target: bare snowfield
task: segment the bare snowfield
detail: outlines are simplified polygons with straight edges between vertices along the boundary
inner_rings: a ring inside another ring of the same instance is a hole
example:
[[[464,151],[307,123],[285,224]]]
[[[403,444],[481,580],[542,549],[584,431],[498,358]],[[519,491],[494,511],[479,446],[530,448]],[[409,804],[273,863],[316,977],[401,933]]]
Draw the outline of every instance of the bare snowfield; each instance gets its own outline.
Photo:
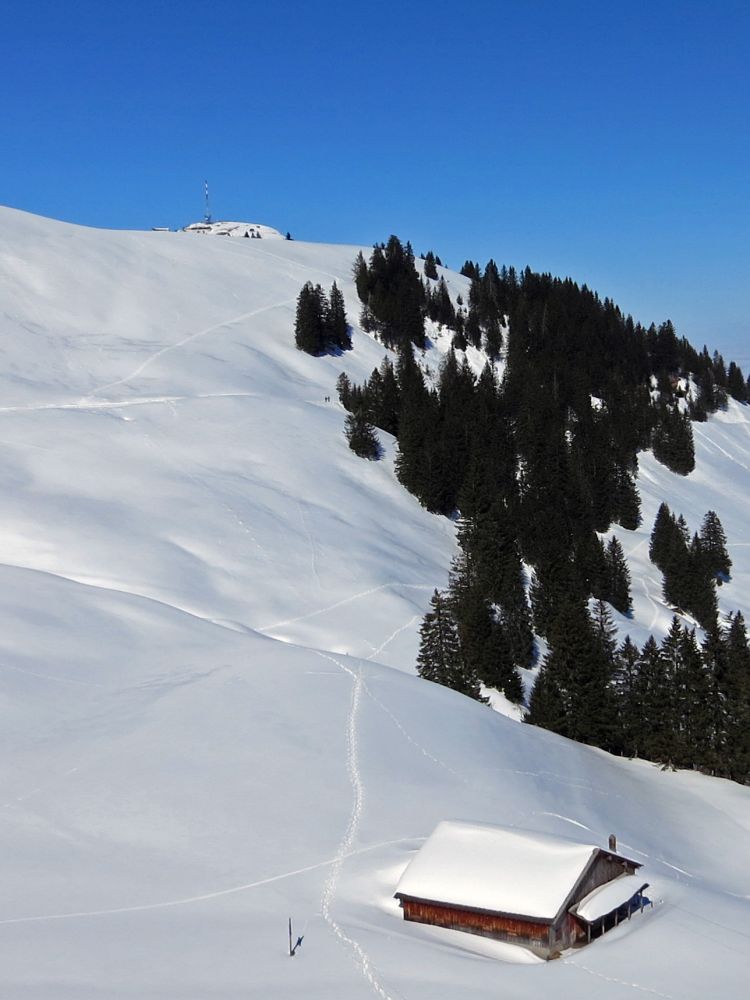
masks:
[[[295,298],[306,279],[343,288],[351,321],[359,314],[350,268],[358,248],[177,233],[127,233],[87,230],[4,209],[0,211],[0,614],[1,801],[0,995],[18,1000],[308,998],[446,1000],[455,996],[533,998],[744,998],[750,965],[750,791],[725,781],[616,758],[525,726],[412,676],[419,622],[434,587],[444,587],[455,544],[453,524],[425,512],[395,481],[391,440],[382,463],[360,461],[347,447],[334,383],[341,369],[360,382],[382,359],[382,347],[354,327],[354,350],[343,357],[311,358],[293,349]],[[404,922],[392,894],[410,858],[443,818],[492,823],[604,845],[611,831],[654,887],[657,906],[584,949],[547,964],[512,946]],[[695,430],[698,468],[684,480],[642,455],[643,526],[637,533],[617,529],[632,568],[635,616],[619,624],[638,641],[669,626],[658,573],[648,561],[648,536],[662,498],[696,530],[709,507],[721,516],[734,562],[733,579],[719,591],[722,609],[750,612],[750,542],[744,505],[750,489],[749,409],[733,405]],[[305,939],[293,961],[285,955],[288,916]],[[438,337],[426,360],[435,367],[448,338]],[[446,272],[452,291],[466,291],[466,279]]]

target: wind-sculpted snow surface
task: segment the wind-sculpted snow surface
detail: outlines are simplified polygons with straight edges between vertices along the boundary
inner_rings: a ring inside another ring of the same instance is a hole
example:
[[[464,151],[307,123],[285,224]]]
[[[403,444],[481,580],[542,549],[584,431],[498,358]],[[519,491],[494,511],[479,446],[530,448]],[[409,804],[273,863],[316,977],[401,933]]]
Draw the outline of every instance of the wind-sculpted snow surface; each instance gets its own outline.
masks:
[[[4,210],[0,238],[0,338],[4,361],[0,375],[0,446],[3,450],[0,524],[5,535],[1,561],[158,599],[203,617],[232,621],[285,639],[356,654],[410,669],[416,654],[418,624],[432,589],[445,579],[454,544],[452,524],[426,512],[394,482],[392,442],[383,434],[386,457],[380,464],[360,461],[347,448],[334,384],[342,369],[361,381],[382,361],[383,348],[360,334],[355,352],[315,359],[293,349],[295,297],[306,280],[342,286],[352,320],[359,312],[350,274],[356,248],[316,246],[284,241],[202,239],[186,233],[106,233],[67,226]]]
[[[206,239],[183,233],[104,233],[8,212],[0,212],[0,526],[0,705],[4,750],[0,758],[0,850],[5,862],[0,906],[0,995],[21,1000],[267,998],[433,1000],[463,997],[692,998],[744,998],[750,933],[750,793],[732,783],[618,759],[531,728],[412,676],[419,621],[434,587],[444,586],[454,546],[454,525],[426,513],[394,480],[390,439],[382,463],[365,463],[348,451],[334,385],[341,369],[360,382],[382,358],[382,347],[355,328],[352,353],[315,359],[293,350],[294,297],[306,279],[343,288],[352,321],[359,311],[349,273],[356,248],[246,239]],[[392,895],[403,870],[440,819],[490,823],[603,845],[611,831],[655,887],[654,907],[588,947],[547,964],[510,945],[404,922]],[[720,591],[723,609],[747,608],[749,552],[742,507],[750,482],[750,435],[745,408],[732,407],[696,430],[697,471],[684,480],[641,458],[645,524],[638,533],[619,532],[634,572],[635,618],[620,625],[639,637],[668,623],[657,572],[646,564],[649,525],[662,498],[697,527],[706,508],[718,511],[729,539],[734,579]],[[287,955],[287,920],[305,940],[292,960]],[[425,361],[434,368],[448,338],[436,336]],[[465,279],[448,274],[452,291],[466,293]]]

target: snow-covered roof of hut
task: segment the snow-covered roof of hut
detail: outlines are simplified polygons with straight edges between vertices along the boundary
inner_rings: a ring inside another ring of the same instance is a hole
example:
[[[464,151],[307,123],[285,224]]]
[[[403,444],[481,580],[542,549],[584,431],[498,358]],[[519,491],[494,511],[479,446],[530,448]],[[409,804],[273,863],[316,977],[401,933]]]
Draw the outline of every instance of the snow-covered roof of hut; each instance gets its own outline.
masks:
[[[610,882],[596,888],[570,910],[587,923],[591,923],[610,913],[614,910],[627,903],[640,891],[648,885],[634,875],[622,875]]]
[[[466,907],[551,920],[555,917],[598,848],[539,833],[469,822],[443,821],[436,828],[407,868],[398,883],[396,895]]]

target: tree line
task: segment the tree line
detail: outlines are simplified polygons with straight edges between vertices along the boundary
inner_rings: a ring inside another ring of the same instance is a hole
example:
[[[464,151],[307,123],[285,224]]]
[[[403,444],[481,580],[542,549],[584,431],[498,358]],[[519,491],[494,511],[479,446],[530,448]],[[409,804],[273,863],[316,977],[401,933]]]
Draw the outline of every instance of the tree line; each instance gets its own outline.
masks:
[[[337,387],[342,405],[371,429],[381,429],[397,437],[396,471],[400,481],[428,510],[459,519],[459,551],[446,592],[437,591],[425,620],[419,670],[478,697],[482,684],[503,690],[514,701],[522,698],[519,670],[535,662],[534,634],[545,637],[548,649],[530,705],[529,721],[610,749],[628,752],[633,743],[612,735],[622,729],[622,713],[613,700],[618,687],[615,655],[606,643],[608,606],[631,614],[630,576],[619,538],[601,539],[615,525],[634,530],[642,521],[636,479],[639,452],[647,449],[677,474],[688,475],[695,465],[692,424],[726,403],[727,394],[746,401],[749,389],[738,365],[693,349],[669,322],[645,328],[584,285],[525,270],[466,262],[462,271],[470,280],[468,303],[453,302],[433,260],[424,259],[424,279],[418,275],[411,247],[393,238],[354,261],[354,278],[362,306],[361,323],[393,351],[361,386],[342,374]],[[665,559],[665,595],[670,603],[702,624],[715,622],[717,570],[709,577],[705,525],[696,540],[678,531],[685,553],[675,541]],[[414,351],[426,347],[425,320],[438,317],[453,333],[453,344],[436,373],[419,364]],[[485,352],[488,361],[478,377],[459,353],[469,345]],[[725,641],[717,625],[711,632],[714,644]],[[493,360],[503,358],[502,378]],[[688,658],[687,639],[678,653]]]
[[[683,625],[675,615],[668,634],[659,645],[651,635],[640,650],[627,636],[618,648],[608,606],[602,602],[595,604],[593,615],[584,615],[579,607],[556,619],[549,653],[541,668],[531,696],[527,721],[580,741],[601,747],[611,752],[644,758],[669,766],[693,768],[746,783],[750,780],[750,649],[744,620],[740,612],[730,615],[725,629],[710,630],[701,644],[694,629]]]

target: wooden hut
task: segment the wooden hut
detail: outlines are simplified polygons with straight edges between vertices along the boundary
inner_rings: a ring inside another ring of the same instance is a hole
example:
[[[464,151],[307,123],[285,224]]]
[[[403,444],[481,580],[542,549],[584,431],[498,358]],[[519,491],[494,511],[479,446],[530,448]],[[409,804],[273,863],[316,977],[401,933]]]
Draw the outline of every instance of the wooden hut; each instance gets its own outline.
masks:
[[[542,834],[482,824],[448,821],[441,822],[401,876],[395,895],[403,908],[404,919],[472,933],[525,946],[546,959],[558,956],[562,950],[591,940],[648,903],[643,891],[646,887],[634,874],[642,866],[611,849],[604,849]]]

